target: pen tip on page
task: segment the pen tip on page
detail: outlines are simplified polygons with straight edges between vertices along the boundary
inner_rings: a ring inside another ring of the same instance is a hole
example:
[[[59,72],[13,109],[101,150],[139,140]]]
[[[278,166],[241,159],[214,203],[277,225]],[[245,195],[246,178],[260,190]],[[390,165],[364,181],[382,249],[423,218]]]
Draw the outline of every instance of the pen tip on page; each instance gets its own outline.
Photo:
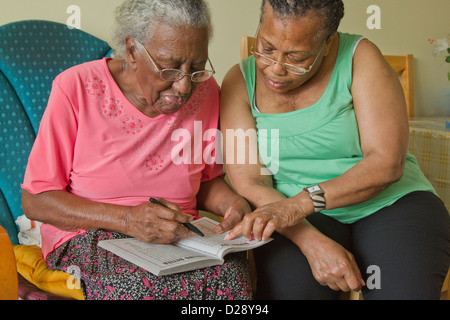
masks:
[[[183,225],[191,231],[198,235],[202,237],[204,237],[204,234],[197,228],[190,223],[188,222],[186,223],[182,223]],[[167,206],[162,203],[154,198],[152,197],[150,197],[149,201],[155,204],[157,204],[163,206],[167,208]]]
[[[193,225],[189,223],[182,223],[183,225],[191,231],[198,235],[202,237],[204,237],[204,234],[197,228]]]

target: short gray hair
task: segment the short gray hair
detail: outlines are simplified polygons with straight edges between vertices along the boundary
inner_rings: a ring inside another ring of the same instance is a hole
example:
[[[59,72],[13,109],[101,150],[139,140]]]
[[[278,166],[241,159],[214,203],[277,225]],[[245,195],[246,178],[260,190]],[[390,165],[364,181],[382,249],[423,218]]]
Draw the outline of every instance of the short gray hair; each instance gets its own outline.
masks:
[[[176,27],[208,28],[209,38],[212,38],[212,30],[211,15],[208,6],[204,0],[126,0],[115,10],[115,27],[111,45],[115,51],[113,56],[117,58],[124,58],[126,49],[125,42],[127,38],[132,38],[145,44],[157,31],[156,27],[158,23],[168,23]]]

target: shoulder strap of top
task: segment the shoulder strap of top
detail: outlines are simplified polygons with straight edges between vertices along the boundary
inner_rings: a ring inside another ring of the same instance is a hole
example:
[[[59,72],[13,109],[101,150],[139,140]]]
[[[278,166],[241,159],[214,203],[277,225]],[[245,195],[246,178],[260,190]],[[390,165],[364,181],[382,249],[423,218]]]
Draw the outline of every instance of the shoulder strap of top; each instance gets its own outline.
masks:
[[[239,64],[246,84],[249,97],[249,101],[253,101],[255,89],[255,60],[254,56],[249,56],[249,57],[243,60],[241,60]]]
[[[333,79],[335,80],[339,79],[338,83],[335,84],[341,89],[348,88],[346,89],[350,90],[352,83],[353,61],[353,56],[359,43],[363,38],[362,36],[358,35],[351,34],[339,32],[339,51],[335,66],[334,74],[337,78]]]

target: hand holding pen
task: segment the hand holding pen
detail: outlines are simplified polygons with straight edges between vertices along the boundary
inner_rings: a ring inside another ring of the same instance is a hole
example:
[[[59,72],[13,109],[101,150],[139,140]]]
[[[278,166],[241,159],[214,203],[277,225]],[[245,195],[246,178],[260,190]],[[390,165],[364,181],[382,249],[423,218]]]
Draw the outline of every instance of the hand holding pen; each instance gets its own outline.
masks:
[[[177,204],[169,202],[163,199],[157,198],[164,205],[155,204],[149,201],[140,204],[136,206],[126,207],[127,208],[123,213],[123,229],[119,231],[125,234],[145,242],[156,244],[172,244],[190,235],[191,231],[185,227],[182,223],[188,223],[194,220],[192,216],[182,212]]]
[[[187,222],[186,223],[180,222],[180,223],[191,231],[198,235],[202,237],[204,237],[204,234],[197,228],[193,225],[191,223]],[[162,203],[154,198],[150,198],[150,202],[154,203],[167,208],[167,206]]]

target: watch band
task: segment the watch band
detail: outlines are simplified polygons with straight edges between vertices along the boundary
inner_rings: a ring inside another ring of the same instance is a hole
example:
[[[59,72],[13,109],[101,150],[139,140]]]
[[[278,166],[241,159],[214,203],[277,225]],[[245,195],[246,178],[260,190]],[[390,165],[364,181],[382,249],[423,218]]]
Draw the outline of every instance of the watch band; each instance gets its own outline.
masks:
[[[325,198],[325,194],[323,190],[319,185],[314,185],[316,186],[312,186],[304,188],[304,189],[309,195],[313,202],[314,206],[314,212],[319,212],[325,209],[326,203]]]

